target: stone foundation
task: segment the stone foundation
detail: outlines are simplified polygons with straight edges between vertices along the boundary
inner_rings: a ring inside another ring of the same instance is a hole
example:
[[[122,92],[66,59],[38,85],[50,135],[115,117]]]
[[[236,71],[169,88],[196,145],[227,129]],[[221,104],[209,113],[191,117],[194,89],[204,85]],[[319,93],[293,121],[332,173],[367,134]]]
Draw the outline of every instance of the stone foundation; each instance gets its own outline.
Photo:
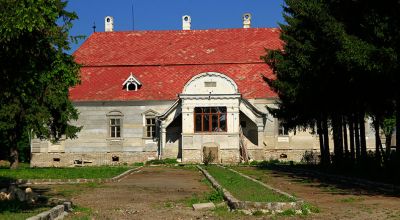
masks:
[[[149,160],[157,158],[157,151],[151,151],[149,152],[123,152],[101,153],[33,153],[31,160],[31,167],[66,167],[78,165],[91,166],[110,165],[131,164],[137,162],[145,162]]]
[[[281,149],[283,150],[277,149],[273,149],[275,150],[265,150],[264,153],[265,160],[274,159],[278,159],[282,161],[291,161],[300,162],[306,150],[306,149],[296,149],[297,150],[291,149]],[[319,151],[317,150],[313,150],[313,152],[317,155],[319,155]],[[308,149],[307,150],[310,151],[312,150]]]
[[[220,158],[221,158],[220,162],[224,164],[240,163],[240,154],[239,150],[235,149],[231,149],[227,150],[228,149],[221,149],[220,152]]]
[[[193,149],[187,150],[189,149],[183,149],[182,154],[182,162],[185,163],[202,163],[202,154],[201,150]]]

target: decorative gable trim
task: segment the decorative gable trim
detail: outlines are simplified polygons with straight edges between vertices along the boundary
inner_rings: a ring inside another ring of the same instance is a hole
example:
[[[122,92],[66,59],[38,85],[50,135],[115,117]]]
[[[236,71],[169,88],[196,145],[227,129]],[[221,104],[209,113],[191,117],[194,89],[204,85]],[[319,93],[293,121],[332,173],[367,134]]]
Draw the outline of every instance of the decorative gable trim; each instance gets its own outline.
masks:
[[[123,88],[126,88],[127,91],[133,90],[136,91],[138,90],[139,86],[143,85],[142,84],[138,79],[134,77],[132,73],[130,73],[130,76],[126,79],[122,85],[123,85]],[[134,88],[132,89],[131,87],[133,86]]]
[[[142,115],[151,116],[155,116],[159,115],[159,113],[151,109],[148,110],[142,113]]]

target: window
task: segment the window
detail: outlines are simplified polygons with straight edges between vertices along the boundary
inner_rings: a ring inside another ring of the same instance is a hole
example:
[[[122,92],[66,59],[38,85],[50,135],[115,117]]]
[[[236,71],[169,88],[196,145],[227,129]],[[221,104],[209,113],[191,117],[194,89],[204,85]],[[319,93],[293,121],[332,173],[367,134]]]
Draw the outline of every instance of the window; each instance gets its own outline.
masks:
[[[147,117],[146,120],[146,126],[145,124],[146,130],[146,137],[150,138],[154,138],[155,136],[156,126],[155,122],[155,118],[153,117]]]
[[[288,130],[286,126],[281,122],[279,122],[278,129],[278,135],[282,136],[287,135],[288,135]]]
[[[120,111],[116,110],[115,110],[108,113],[107,116],[109,131],[109,137],[112,138],[121,138],[122,136],[122,123],[123,115]]]
[[[140,81],[136,78],[134,77],[132,73],[131,73],[129,77],[125,80],[123,84],[122,84],[124,89],[126,89],[126,91],[138,91],[138,90],[141,86],[142,85]]]
[[[120,138],[121,136],[121,119],[119,118],[110,118],[110,137],[113,138]]]
[[[196,132],[226,132],[227,130],[227,112],[226,107],[196,107],[194,111],[195,131]]]

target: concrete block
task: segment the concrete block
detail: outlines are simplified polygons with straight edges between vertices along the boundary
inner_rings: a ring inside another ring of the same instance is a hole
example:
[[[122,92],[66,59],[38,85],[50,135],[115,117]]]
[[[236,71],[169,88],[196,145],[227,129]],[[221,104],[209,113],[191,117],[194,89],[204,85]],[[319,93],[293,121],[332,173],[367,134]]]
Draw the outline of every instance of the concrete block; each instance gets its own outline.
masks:
[[[193,208],[195,211],[202,210],[210,210],[215,208],[215,207],[214,203],[199,203],[197,204],[193,204]]]

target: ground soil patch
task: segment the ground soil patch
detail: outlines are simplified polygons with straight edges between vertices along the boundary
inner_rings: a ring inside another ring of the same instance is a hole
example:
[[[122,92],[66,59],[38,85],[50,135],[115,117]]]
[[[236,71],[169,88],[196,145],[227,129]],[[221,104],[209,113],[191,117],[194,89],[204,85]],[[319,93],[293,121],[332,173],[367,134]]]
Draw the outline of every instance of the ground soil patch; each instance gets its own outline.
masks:
[[[400,197],[397,195],[387,195],[377,192],[372,189],[360,189],[350,183],[346,184],[333,182],[324,181],[323,179],[309,178],[306,176],[299,176],[292,173],[279,171],[267,170],[262,170],[252,167],[238,167],[234,169],[268,184],[302,199],[316,206],[320,209],[320,213],[313,214],[304,218],[309,219],[396,219],[400,219]]]
[[[200,181],[205,178],[196,170],[190,170],[162,167],[145,167],[139,172],[133,173],[122,180],[122,182],[105,184],[105,187],[97,188],[86,193],[83,193],[72,199],[73,203],[81,207],[91,208],[92,216],[96,219],[190,219],[203,218],[204,212],[195,212],[183,201],[188,201],[196,195],[200,195],[211,190],[208,186]]]

